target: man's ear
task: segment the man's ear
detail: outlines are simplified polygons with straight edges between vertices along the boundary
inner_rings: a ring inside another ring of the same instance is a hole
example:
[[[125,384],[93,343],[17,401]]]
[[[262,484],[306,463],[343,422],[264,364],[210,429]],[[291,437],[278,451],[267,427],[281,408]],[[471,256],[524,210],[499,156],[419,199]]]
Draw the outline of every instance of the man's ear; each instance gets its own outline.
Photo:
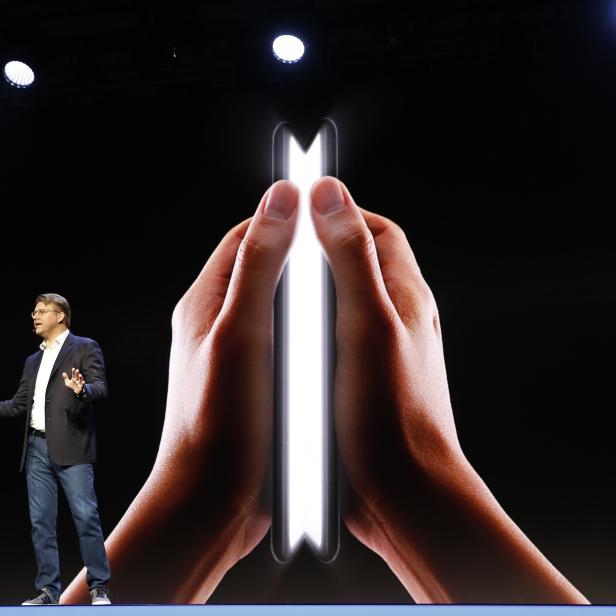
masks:
[[[65,318],[65,313],[63,312],[59,312],[58,315],[58,323],[60,323],[64,322]]]

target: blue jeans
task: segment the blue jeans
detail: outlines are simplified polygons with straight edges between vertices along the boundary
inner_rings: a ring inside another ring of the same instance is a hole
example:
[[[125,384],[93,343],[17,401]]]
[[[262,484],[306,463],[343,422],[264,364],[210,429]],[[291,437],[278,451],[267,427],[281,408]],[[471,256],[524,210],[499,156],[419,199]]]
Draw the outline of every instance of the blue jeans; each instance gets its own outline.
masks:
[[[56,533],[58,482],[61,486],[67,498],[78,535],[82,558],[87,569],[87,582],[90,589],[107,584],[111,576],[104,545],[93,482],[93,468],[91,464],[81,464],[69,466],[61,466],[49,460],[46,439],[29,435],[26,463],[26,473],[33,544],[37,563],[36,588],[46,587],[55,598],[59,598],[61,590],[59,562]]]

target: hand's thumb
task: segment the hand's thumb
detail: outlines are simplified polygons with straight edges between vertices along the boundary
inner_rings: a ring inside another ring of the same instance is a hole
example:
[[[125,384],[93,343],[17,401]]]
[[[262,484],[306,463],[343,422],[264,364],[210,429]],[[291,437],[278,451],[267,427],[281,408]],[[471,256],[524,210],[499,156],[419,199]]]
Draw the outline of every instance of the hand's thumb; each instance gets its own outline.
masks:
[[[340,308],[348,307],[354,312],[364,309],[381,308],[389,300],[380,268],[374,239],[358,207],[342,183],[331,177],[323,177],[312,186],[312,215],[317,235],[322,245],[333,273]]]
[[[253,319],[261,315],[271,314],[275,289],[294,235],[299,197],[299,191],[293,183],[284,180],[275,183],[271,188],[265,203],[257,210],[239,247],[222,312],[228,311],[239,312],[242,318]]]

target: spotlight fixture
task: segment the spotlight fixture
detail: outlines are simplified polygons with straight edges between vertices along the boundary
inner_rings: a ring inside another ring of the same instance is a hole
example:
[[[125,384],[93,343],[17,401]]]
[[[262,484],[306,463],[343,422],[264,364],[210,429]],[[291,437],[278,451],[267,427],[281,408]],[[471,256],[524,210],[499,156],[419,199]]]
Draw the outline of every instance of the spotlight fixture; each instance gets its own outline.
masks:
[[[292,35],[280,35],[274,40],[272,45],[274,56],[280,61],[284,63],[294,63],[299,61],[303,57],[305,49],[303,42],[298,38]]]
[[[32,85],[34,81],[34,73],[28,65],[22,62],[14,60],[15,61],[10,61],[5,64],[3,72],[4,77],[10,85],[19,88],[26,88]]]

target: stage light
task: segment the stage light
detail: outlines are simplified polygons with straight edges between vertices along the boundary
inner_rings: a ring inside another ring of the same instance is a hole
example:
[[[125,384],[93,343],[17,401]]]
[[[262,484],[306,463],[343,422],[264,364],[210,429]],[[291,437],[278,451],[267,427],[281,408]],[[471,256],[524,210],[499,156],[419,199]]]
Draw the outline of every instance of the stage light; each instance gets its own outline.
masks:
[[[275,57],[280,61],[284,63],[293,63],[297,62],[302,58],[305,49],[302,41],[298,38],[292,35],[281,35],[276,38],[273,43],[273,52]]]
[[[6,81],[11,85],[18,88],[25,88],[30,86],[34,81],[34,73],[28,65],[19,61],[11,61],[5,64],[3,72]]]

